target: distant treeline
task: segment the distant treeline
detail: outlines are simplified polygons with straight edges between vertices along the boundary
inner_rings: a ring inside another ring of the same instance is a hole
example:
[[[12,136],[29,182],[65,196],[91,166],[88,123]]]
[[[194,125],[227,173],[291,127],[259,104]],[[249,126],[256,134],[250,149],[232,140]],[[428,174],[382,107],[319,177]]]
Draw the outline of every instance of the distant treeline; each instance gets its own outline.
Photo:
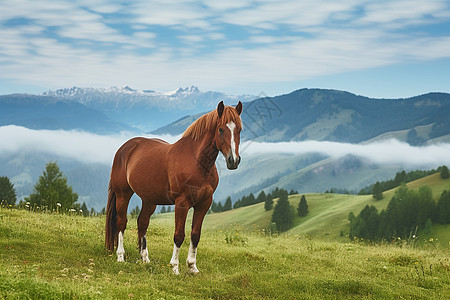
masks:
[[[221,202],[217,202],[217,203],[213,201],[211,208],[211,212],[222,212],[241,207],[249,206],[255,204],[259,203],[266,202],[266,200],[272,200],[278,198],[285,193],[290,195],[297,194],[299,192],[291,189],[289,192],[286,190],[281,188],[281,189],[277,187],[269,193],[267,194],[263,191],[260,192],[256,198],[253,193],[251,193],[239,199],[233,204],[232,203],[231,197],[228,197],[223,205]]]
[[[392,189],[399,186],[403,183],[408,183],[419,179],[436,173],[441,171],[446,166],[441,166],[437,170],[431,169],[433,170],[419,170],[411,171],[407,173],[406,171],[397,172],[394,179],[389,180],[385,181],[377,182],[364,188],[359,191],[358,195],[368,195],[372,194],[375,186],[382,192]]]
[[[450,224],[450,191],[444,191],[441,195],[437,203],[433,200],[431,188],[424,186],[417,190],[408,189],[406,185],[402,185],[395,193],[388,205],[387,209],[379,212],[375,206],[366,206],[356,217],[352,211],[349,215],[350,227],[350,238],[353,239],[354,237],[361,238],[372,241],[390,240],[398,238],[414,238],[418,231],[430,229],[433,223]]]

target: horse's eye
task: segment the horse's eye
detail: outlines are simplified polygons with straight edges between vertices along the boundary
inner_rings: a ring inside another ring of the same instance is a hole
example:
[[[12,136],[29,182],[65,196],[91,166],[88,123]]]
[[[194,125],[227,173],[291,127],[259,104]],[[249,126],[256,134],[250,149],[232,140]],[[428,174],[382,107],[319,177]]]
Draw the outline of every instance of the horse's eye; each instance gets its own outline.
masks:
[[[222,128],[218,128],[220,129],[218,130],[221,135],[223,134],[223,129]]]

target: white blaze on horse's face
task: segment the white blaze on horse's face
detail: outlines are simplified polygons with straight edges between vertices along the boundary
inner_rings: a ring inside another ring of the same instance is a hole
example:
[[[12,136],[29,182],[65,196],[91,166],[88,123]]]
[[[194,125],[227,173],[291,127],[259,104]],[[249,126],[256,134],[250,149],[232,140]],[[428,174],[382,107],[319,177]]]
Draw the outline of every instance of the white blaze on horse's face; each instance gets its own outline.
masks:
[[[225,156],[228,169],[236,169],[238,166],[240,162],[240,157],[238,153],[239,146],[239,142],[236,142],[236,137],[237,135],[235,134],[236,124],[232,121],[226,124],[226,125],[228,129],[229,129],[231,134],[230,137],[230,144],[231,150],[230,148],[230,153],[227,153],[226,158]]]

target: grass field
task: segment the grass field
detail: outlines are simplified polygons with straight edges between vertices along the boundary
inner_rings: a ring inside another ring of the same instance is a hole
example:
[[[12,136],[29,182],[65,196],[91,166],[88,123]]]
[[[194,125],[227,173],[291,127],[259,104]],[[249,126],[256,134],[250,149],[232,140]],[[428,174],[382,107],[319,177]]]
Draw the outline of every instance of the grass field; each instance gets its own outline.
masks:
[[[118,263],[114,254],[106,251],[104,247],[104,218],[33,213],[28,211],[0,208],[0,297],[7,299],[27,298],[38,299],[200,299],[208,298],[219,299],[247,298],[290,299],[445,299],[450,293],[450,251],[431,242],[419,249],[404,244],[371,246],[358,243],[326,241],[296,232],[275,236],[267,236],[249,219],[256,208],[244,208],[241,218],[243,225],[220,223],[219,217],[225,219],[226,214],[209,214],[199,247],[198,264],[201,273],[195,276],[187,274],[186,267],[181,267],[179,276],[172,275],[168,263],[172,254],[173,214],[164,214],[151,219],[148,236],[148,244],[151,262],[147,264],[142,263],[138,253],[136,220],[130,218],[125,236],[126,263]],[[179,260],[186,260],[188,243],[184,243]],[[244,229],[245,226],[253,226],[255,230]]]
[[[356,215],[367,205],[374,205],[380,211],[386,208],[394,193],[395,189],[384,192],[383,200],[377,201],[370,195],[351,195],[326,193],[320,194],[305,194],[309,209],[309,214],[304,218],[296,217],[294,221],[294,228],[290,230],[290,234],[304,235],[307,234],[315,238],[319,238],[323,240],[344,242],[348,241],[349,224],[348,216],[351,211]],[[221,226],[232,226],[238,224],[242,230],[254,231],[266,228],[270,225],[272,211],[266,212],[264,209],[264,202],[259,204],[221,213],[207,215],[205,222],[206,228],[217,228]],[[433,198],[437,201],[444,190],[450,190],[450,179],[442,180],[438,172],[410,183],[406,185],[413,190],[425,185],[429,186],[432,190]],[[450,248],[450,225],[433,226],[432,232],[422,233],[419,242],[423,244],[425,240],[429,241],[429,238],[437,239],[442,247]],[[289,199],[291,206],[296,209],[302,195],[291,195]],[[161,217],[166,218],[171,217],[162,215]]]

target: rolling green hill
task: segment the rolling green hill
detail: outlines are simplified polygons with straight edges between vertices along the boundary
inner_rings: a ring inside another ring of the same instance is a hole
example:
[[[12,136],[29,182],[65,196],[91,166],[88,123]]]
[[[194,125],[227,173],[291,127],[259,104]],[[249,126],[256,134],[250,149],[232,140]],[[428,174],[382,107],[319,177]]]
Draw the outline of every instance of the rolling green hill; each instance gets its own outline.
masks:
[[[348,227],[349,223],[347,219],[350,212],[352,212],[356,215],[367,205],[374,205],[379,210],[385,209],[394,194],[395,189],[384,192],[383,200],[377,201],[370,195],[355,195],[333,194],[326,193],[320,194],[305,194],[309,208],[309,214],[304,218],[295,217],[295,226],[288,233],[300,235],[307,234],[312,236],[334,240],[345,241],[349,238],[345,237],[348,232]],[[243,228],[250,231],[255,229],[259,230],[269,227],[271,218],[272,211],[266,212],[264,209],[264,203],[260,203],[255,205],[236,209],[222,213],[209,214],[206,218],[205,223],[207,227],[233,226],[237,224]],[[432,189],[433,197],[436,201],[444,190],[450,190],[450,179],[445,180],[441,179],[439,173],[437,173],[412,182],[406,185],[414,189],[426,185]],[[450,226],[435,225],[433,232],[427,234],[423,239],[431,237],[438,238],[442,246],[450,247]],[[288,198],[292,207],[297,208],[301,195],[293,195]]]

